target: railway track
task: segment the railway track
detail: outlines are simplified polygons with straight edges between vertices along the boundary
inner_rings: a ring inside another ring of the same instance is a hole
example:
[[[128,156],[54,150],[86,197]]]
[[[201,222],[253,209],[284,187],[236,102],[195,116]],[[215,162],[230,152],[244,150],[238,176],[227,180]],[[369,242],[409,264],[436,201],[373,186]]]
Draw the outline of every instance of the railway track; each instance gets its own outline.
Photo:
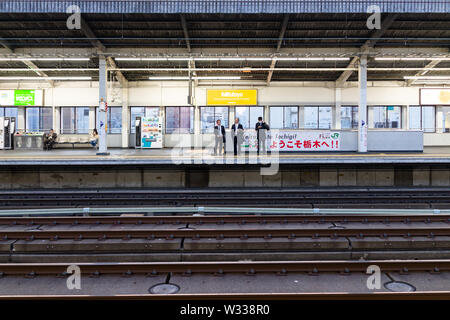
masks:
[[[115,263],[77,263],[82,275],[94,276],[109,275],[129,276],[138,274],[151,277],[163,274],[180,274],[186,276],[192,276],[196,274],[207,274],[217,276],[232,274],[255,275],[259,273],[270,273],[281,276],[291,273],[304,273],[312,275],[317,275],[321,273],[335,273],[343,275],[354,273],[366,273],[368,267],[375,264],[384,272],[396,272],[404,274],[415,272],[427,272],[433,274],[450,271],[450,260],[381,260],[379,261],[295,261],[257,262],[253,261],[233,262],[157,262]],[[1,277],[14,276],[34,277],[41,276],[68,276],[67,269],[70,264],[62,263],[9,263],[0,265],[0,273]]]
[[[27,277],[27,284],[33,294],[20,294],[15,291],[5,294],[6,287],[0,288],[0,299],[14,300],[19,299],[36,299],[43,300],[59,298],[68,300],[85,299],[97,300],[108,299],[120,299],[139,300],[150,299],[159,300],[163,299],[182,300],[240,299],[244,300],[259,299],[281,300],[288,299],[404,299],[450,299],[450,290],[436,290],[435,286],[445,279],[450,271],[450,260],[397,260],[393,261],[294,261],[272,262],[202,262],[148,263],[77,263],[83,283],[93,283],[97,286],[104,281],[109,284],[109,295],[97,294],[87,291],[76,294],[66,289],[55,293],[48,287],[36,292],[39,286],[54,279],[55,283],[62,284],[73,273],[67,272],[69,264],[40,263],[28,264],[0,264],[0,282],[10,279],[9,284]],[[269,286],[259,288],[258,292],[253,292],[247,285],[240,289],[227,286],[213,294],[201,286],[189,286],[208,276],[210,286],[213,282],[223,283],[225,279],[249,279],[253,281],[267,280],[273,278],[275,282],[285,279],[314,279],[320,279],[321,275],[335,284],[346,286],[351,282],[358,286],[350,291],[333,290],[333,285],[329,290],[312,292],[302,286],[294,290],[281,287],[274,290]],[[425,290],[396,292],[370,290],[359,279],[366,279],[368,267],[377,265],[391,279],[398,276],[430,275],[429,286]],[[143,281],[149,284],[157,283],[161,279],[167,279],[162,283],[176,287],[179,291],[167,293],[149,290],[141,293]],[[114,280],[130,286],[132,293],[122,294],[116,292],[117,288],[109,282]]]
[[[0,191],[0,207],[4,208],[69,207],[131,206],[254,206],[277,207],[305,207],[330,206],[338,208],[353,207],[365,207],[370,208],[383,206],[397,208],[401,207],[440,208],[450,208],[450,190],[443,188],[422,189],[414,188],[353,188],[325,189],[321,188],[287,189],[221,189],[210,188],[206,189],[129,189],[113,190],[109,189],[99,190],[44,190]]]
[[[239,238],[244,240],[250,238],[285,238],[294,239],[298,237],[324,238],[354,237],[358,238],[371,237],[387,238],[393,236],[409,238],[416,237],[423,237],[434,238],[438,236],[450,236],[450,215],[442,215],[406,216],[408,215],[391,216],[346,215],[342,216],[272,216],[185,216],[159,217],[155,216],[139,217],[35,217],[31,218],[15,217],[6,217],[0,218],[0,225],[6,226],[0,230],[0,237],[3,241],[10,240],[34,240],[43,239],[50,240],[71,239],[75,240],[92,239],[104,240],[111,239],[144,239],[153,240],[157,238],[173,239],[178,238],[190,238],[194,240],[204,238],[215,238],[219,240],[227,238]],[[17,230],[17,226],[25,227]]]

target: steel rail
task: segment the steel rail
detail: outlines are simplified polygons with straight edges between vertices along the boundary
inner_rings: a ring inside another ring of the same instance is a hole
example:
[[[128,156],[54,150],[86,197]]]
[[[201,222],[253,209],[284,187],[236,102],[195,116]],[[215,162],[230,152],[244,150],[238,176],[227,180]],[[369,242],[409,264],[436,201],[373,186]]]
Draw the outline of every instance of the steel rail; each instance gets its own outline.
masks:
[[[407,224],[415,222],[431,223],[435,222],[450,223],[450,214],[408,215],[409,214],[391,215],[385,214],[377,215],[355,214],[327,215],[250,215],[245,214],[239,215],[208,215],[186,216],[80,216],[36,217],[0,217],[0,225],[26,225],[30,226],[37,225],[110,225],[119,224],[144,225],[148,224],[163,225],[170,225],[191,224],[195,225],[212,224],[238,224],[242,225],[251,224],[260,224],[277,223],[281,224],[296,223],[306,224],[311,223],[339,223],[344,224],[353,222],[364,223],[402,223]]]
[[[115,263],[81,263],[77,264],[82,274],[93,276],[110,275],[112,274],[126,276],[138,275],[155,276],[168,273],[182,274],[188,276],[196,274],[211,274],[219,276],[234,273],[241,273],[252,275],[259,273],[274,273],[280,275],[291,273],[307,273],[313,275],[321,273],[338,273],[342,274],[359,273],[366,273],[368,266],[377,265],[384,272],[397,272],[405,274],[412,272],[423,272],[438,273],[450,271],[450,260],[370,260],[368,261],[286,261],[270,262],[260,261],[216,262],[137,262]],[[66,271],[70,263],[8,263],[0,265],[0,275],[4,277],[9,275],[32,277],[42,275],[65,276],[69,275]]]
[[[205,293],[177,294],[129,294],[104,296],[90,295],[0,295],[0,300],[14,301],[21,300],[37,300],[41,301],[56,300],[153,300],[159,301],[162,300],[166,301],[189,300],[197,300],[201,301],[216,300],[260,300],[264,301],[273,300],[336,300],[434,300],[450,300],[450,291],[416,291],[414,292],[376,292],[364,293],[342,292],[316,292],[294,293],[213,293],[209,294]]]
[[[4,229],[0,230],[0,239],[5,240],[32,240],[43,239],[55,241],[61,239],[71,239],[75,240],[92,239],[104,240],[109,239],[122,239],[126,240],[137,239],[146,239],[150,240],[164,238],[168,239],[183,238],[191,238],[195,240],[203,238],[215,238],[219,240],[226,238],[240,238],[244,240],[250,238],[263,238],[267,239],[276,238],[287,238],[292,239],[300,237],[317,238],[329,237],[333,239],[341,237],[355,237],[359,238],[370,237],[388,238],[393,236],[409,238],[416,237],[426,237],[433,239],[437,236],[450,236],[450,226],[447,228],[439,227],[433,228],[429,227],[417,228],[406,227],[402,228],[356,228],[342,229],[338,228],[334,229],[325,228],[321,229],[315,228],[310,229],[290,228],[275,228],[265,229],[251,228],[229,229],[165,229],[161,230],[155,229],[146,230],[132,229],[125,229],[113,230],[109,229],[99,230],[46,230],[32,229],[19,231]]]

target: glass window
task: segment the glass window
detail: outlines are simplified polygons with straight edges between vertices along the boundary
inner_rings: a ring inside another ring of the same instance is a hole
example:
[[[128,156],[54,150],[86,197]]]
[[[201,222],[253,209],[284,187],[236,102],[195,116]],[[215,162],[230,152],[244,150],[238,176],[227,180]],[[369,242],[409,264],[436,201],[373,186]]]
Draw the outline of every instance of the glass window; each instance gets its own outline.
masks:
[[[107,133],[114,134],[119,134],[121,133],[122,125],[122,107],[108,107],[107,116]],[[99,119],[98,108],[96,108],[97,115],[97,119]],[[97,127],[98,129],[99,125],[97,122]]]
[[[66,134],[85,134],[89,133],[89,107],[61,107],[61,133]]]
[[[332,125],[332,106],[305,106],[303,116],[303,128],[308,129],[331,129]]]
[[[166,115],[166,127],[165,131],[169,134],[174,133],[193,133],[194,127],[194,107],[166,107],[165,111]]]
[[[347,129],[358,128],[358,107],[356,106],[342,106],[341,109],[341,129]]]
[[[0,117],[15,117],[17,120],[18,111],[17,107],[0,107]]]
[[[249,107],[250,109],[250,121],[249,128],[253,128],[254,129],[259,117],[263,117],[264,121],[264,107],[260,106],[256,107]],[[270,122],[269,125],[270,127]]]
[[[228,128],[229,118],[229,107],[200,107],[201,119],[201,127],[202,133],[213,133],[214,128],[216,121],[220,119],[222,124],[226,128]]]
[[[317,129],[318,127],[318,107],[304,107],[303,122],[303,128],[308,129]]]
[[[293,129],[298,128],[298,107],[294,107],[288,106],[290,107],[270,107],[270,124],[271,128],[276,129]]]
[[[135,123],[137,117],[143,117],[144,115],[145,110],[144,107],[131,107],[130,110],[130,120],[131,118],[130,124],[131,128],[130,129],[130,133],[135,133],[136,130]]]
[[[270,107],[270,113],[269,111],[270,118],[269,123],[270,121],[270,127],[273,129],[282,129],[284,128],[283,113],[284,107]]]
[[[39,108],[32,108],[30,107],[25,109],[26,113],[26,131],[31,132],[35,132],[39,131]]]
[[[68,134],[75,133],[75,108],[61,108],[61,133],[64,134]]]
[[[108,133],[116,134],[120,134],[122,130],[122,107],[111,107],[109,108],[108,109]]]
[[[298,128],[298,107],[284,107],[284,128],[289,129],[294,129]]]
[[[260,106],[253,106],[251,107],[242,106],[238,107],[235,107],[235,117],[237,117],[240,119],[240,123],[243,125],[244,129],[254,128],[256,123],[257,121],[258,123],[258,117],[264,117],[264,107]]]
[[[331,129],[332,123],[332,108],[330,107],[319,107],[318,110],[319,110],[318,115],[319,113],[319,120],[318,118],[319,125],[318,129]]]
[[[369,124],[369,128],[401,128],[401,107],[397,106],[373,106],[368,110],[372,109],[373,119],[372,123]]]
[[[44,132],[48,131],[53,128],[53,121],[52,108],[38,107],[26,107],[25,111],[26,121],[25,120],[26,126],[26,131],[31,132]]]
[[[235,117],[238,118],[244,129],[246,129],[250,128],[250,112],[249,107],[235,107]]]
[[[40,127],[41,131],[48,131],[51,129],[53,129],[53,109],[51,108],[40,108]]]
[[[425,132],[435,132],[435,106],[409,106],[409,129],[423,130]]]
[[[89,133],[89,107],[77,107],[76,110],[76,133],[81,134],[85,134]]]

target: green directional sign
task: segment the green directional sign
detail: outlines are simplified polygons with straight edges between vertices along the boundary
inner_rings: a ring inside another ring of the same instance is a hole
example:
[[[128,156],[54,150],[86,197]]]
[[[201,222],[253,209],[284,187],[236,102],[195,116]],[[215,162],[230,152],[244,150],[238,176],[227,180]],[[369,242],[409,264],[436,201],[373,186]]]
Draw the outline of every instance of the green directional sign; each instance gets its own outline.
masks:
[[[35,104],[35,90],[14,90],[14,105],[17,106],[34,106]]]

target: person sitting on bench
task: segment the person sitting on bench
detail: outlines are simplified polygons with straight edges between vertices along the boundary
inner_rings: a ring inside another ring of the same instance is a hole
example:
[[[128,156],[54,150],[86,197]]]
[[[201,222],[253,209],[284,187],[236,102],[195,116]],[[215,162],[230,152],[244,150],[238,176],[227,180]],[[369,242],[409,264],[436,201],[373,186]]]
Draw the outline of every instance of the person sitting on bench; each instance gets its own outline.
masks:
[[[54,144],[56,143],[57,135],[52,128],[49,133],[45,136],[44,141],[44,149],[46,150],[50,150],[52,149]]]
[[[92,133],[90,135],[90,143],[94,149],[97,145],[99,140],[99,137],[97,129],[93,129]]]

